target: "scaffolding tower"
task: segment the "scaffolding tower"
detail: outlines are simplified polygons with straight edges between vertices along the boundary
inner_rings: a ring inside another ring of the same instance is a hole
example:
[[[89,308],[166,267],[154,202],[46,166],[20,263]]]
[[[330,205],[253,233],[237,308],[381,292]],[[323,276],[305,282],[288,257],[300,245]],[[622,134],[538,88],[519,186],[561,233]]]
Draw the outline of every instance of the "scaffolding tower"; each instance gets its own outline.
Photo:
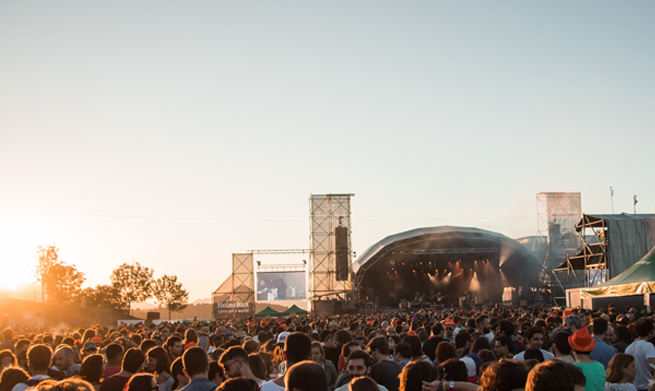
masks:
[[[346,306],[352,306],[352,276],[351,215],[350,200],[355,194],[311,194],[310,199],[310,244],[309,291],[310,303],[316,300],[326,300],[331,299],[346,302]],[[348,280],[337,280],[335,228],[340,226],[347,227],[347,248]]]
[[[555,304],[557,298],[563,295],[563,289],[556,289],[554,282],[557,278],[553,273],[553,269],[565,262],[569,256],[574,254],[580,249],[581,243],[576,232],[576,226],[581,217],[581,196],[579,192],[572,193],[562,192],[542,192],[537,194],[537,210],[538,220],[537,237],[533,245],[533,252],[541,255],[543,263],[539,279],[541,292],[548,293],[536,296],[540,299],[548,295]]]

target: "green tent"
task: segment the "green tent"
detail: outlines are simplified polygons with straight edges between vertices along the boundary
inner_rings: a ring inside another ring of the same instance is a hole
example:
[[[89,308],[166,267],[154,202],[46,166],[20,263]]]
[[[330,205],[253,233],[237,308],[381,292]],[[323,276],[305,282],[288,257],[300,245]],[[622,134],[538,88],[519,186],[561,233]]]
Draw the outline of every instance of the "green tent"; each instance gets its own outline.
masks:
[[[581,295],[587,297],[596,297],[644,295],[645,294],[655,293],[655,246],[649,253],[636,263],[614,278],[602,284],[592,287],[581,289]]]
[[[277,311],[267,306],[265,309],[255,315],[257,317],[264,317],[268,316],[273,317],[278,317],[280,313]]]
[[[288,316],[294,313],[298,316],[307,316],[308,312],[298,307],[294,304],[294,305],[282,313],[283,316]]]

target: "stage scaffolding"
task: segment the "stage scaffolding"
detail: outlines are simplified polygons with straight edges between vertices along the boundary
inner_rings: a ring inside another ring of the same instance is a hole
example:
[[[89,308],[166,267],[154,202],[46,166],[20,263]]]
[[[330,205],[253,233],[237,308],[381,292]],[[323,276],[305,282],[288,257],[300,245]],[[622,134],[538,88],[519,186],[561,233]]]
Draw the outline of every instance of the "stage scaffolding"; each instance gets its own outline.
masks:
[[[351,215],[350,200],[355,194],[311,194],[310,199],[310,252],[311,250],[309,273],[309,300],[312,310],[314,300],[326,300],[331,299],[345,302],[347,307],[352,307],[352,277]],[[342,281],[337,280],[336,267],[335,228],[341,225],[347,228],[348,256],[348,280]]]
[[[624,214],[609,215],[589,215],[585,214],[576,226],[576,231],[583,244],[582,249],[576,254],[569,256],[565,262],[554,270],[556,277],[562,286],[569,288],[589,287],[597,285],[617,276],[643,257],[655,244],[655,214]]]
[[[555,267],[559,266],[571,255],[579,251],[581,245],[576,234],[576,226],[582,214],[581,209],[581,193],[551,192],[542,192],[537,194],[537,210],[538,220],[537,237],[533,244],[533,253],[542,260],[542,268],[539,279],[540,287],[538,288],[544,294],[535,296],[540,300],[549,297],[555,304],[557,298],[564,299],[560,296],[564,293],[562,285],[553,271]],[[556,295],[555,280],[562,290]]]
[[[224,283],[213,292],[213,315],[215,319],[226,319],[242,317],[245,318],[254,314],[255,308],[254,301],[255,297],[254,292],[253,253],[232,253],[232,273]]]

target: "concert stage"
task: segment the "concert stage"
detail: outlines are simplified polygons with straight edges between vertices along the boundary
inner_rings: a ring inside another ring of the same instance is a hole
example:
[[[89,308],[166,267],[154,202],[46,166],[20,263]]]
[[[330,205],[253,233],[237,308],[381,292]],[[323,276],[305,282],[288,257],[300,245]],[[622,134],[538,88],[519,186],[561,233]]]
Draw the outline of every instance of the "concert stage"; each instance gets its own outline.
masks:
[[[370,247],[353,262],[353,269],[356,294],[361,302],[376,303],[378,308],[396,307],[404,300],[414,307],[429,306],[457,307],[501,303],[514,304],[531,299],[530,289],[536,285],[541,268],[537,259],[520,243],[501,234],[476,228],[442,226],[416,229],[389,236]]]

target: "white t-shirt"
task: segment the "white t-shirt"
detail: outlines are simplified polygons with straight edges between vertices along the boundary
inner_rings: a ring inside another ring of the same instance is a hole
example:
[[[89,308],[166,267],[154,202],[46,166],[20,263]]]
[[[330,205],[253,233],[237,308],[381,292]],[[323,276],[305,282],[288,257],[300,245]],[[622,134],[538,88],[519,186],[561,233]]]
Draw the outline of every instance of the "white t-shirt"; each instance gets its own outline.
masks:
[[[542,354],[544,358],[544,361],[547,361],[551,359],[554,359],[555,357],[552,353],[547,351],[543,349],[541,349]],[[515,360],[524,361],[524,355],[525,351],[522,352],[514,356],[514,358]]]
[[[263,391],[284,391],[285,387],[283,386],[281,387],[275,383],[271,380],[261,384],[260,386],[260,390]]]
[[[637,389],[648,389],[648,380],[652,378],[647,360],[649,358],[655,358],[655,347],[649,342],[642,340],[637,340],[631,344],[626,348],[625,353],[631,355],[635,358],[635,362],[637,369],[637,373],[633,383]]]

